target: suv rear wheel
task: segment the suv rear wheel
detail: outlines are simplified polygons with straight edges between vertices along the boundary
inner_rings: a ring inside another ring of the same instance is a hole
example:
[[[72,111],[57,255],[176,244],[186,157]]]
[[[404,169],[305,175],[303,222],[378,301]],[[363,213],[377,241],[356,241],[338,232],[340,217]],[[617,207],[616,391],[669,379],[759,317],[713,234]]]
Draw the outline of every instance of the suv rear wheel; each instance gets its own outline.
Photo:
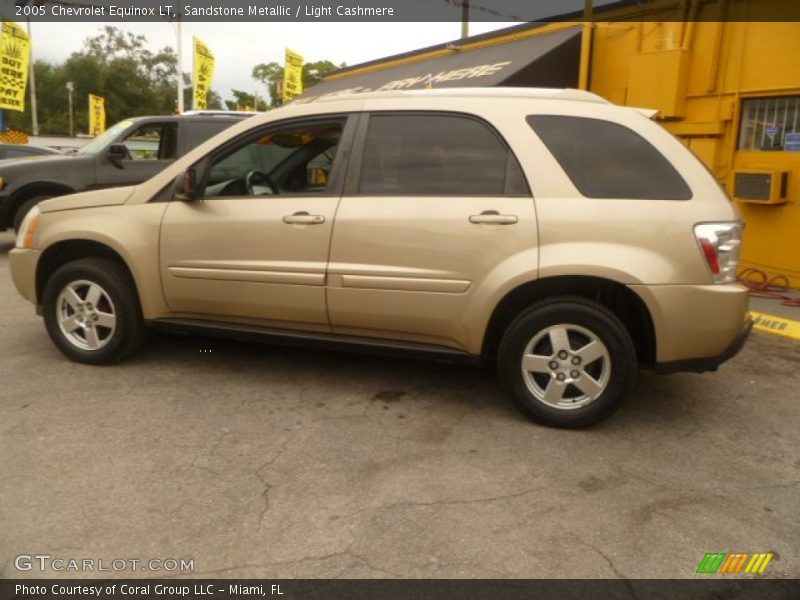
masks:
[[[107,364],[119,361],[135,351],[144,340],[145,331],[138,299],[134,286],[127,272],[113,261],[100,258],[87,258],[68,263],[57,269],[44,286],[43,307],[46,329],[57,347],[70,359],[87,364]]]
[[[517,317],[507,329],[499,348],[498,363],[500,376],[520,410],[537,422],[551,426],[570,428],[589,426],[604,419],[616,411],[631,391],[635,378],[637,360],[634,345],[626,328],[614,314],[601,305],[578,297],[565,297],[547,300],[532,306]]]

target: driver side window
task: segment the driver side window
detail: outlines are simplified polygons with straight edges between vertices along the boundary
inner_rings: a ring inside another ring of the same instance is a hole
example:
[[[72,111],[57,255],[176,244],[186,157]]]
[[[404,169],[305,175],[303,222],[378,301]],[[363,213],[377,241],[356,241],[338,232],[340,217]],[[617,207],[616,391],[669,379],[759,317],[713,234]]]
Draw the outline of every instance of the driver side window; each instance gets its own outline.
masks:
[[[176,158],[177,152],[177,123],[149,123],[141,126],[122,141],[127,150],[129,160],[139,161],[172,160]]]
[[[299,124],[262,133],[215,160],[209,168],[203,195],[207,198],[216,197],[238,197],[326,193],[334,160],[344,126],[343,118],[329,121]]]

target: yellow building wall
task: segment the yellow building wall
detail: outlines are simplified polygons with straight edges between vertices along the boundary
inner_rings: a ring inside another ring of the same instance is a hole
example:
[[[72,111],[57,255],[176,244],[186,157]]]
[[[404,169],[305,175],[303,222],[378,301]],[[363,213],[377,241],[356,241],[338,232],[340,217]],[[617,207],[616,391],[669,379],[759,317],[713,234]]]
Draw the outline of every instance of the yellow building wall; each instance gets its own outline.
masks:
[[[735,171],[788,171],[787,202],[780,204],[756,204],[736,200],[746,222],[741,268],[757,267],[771,276],[786,275],[793,287],[800,288],[800,151],[739,151],[737,147],[743,100],[754,98],[800,95],[800,22],[760,22],[755,19],[780,14],[798,14],[798,0],[650,0],[641,7],[652,16],[652,22],[641,22],[640,8],[627,8],[602,13],[610,22],[584,23],[583,48],[579,79],[582,86],[617,104],[658,109],[660,122],[687,145],[709,167],[732,196]],[[578,25],[574,22],[557,22],[526,30],[514,30],[493,37],[464,42],[463,49],[486,47]],[[339,77],[421,61],[452,52],[448,49],[439,49],[334,76]]]
[[[660,109],[662,124],[681,139],[712,169],[730,194],[733,189],[734,170],[784,170],[789,172],[787,202],[780,204],[766,205],[737,201],[746,222],[742,267],[758,267],[771,275],[783,274],[789,277],[793,286],[800,288],[800,151],[741,151],[737,149],[743,99],[787,95],[800,95],[800,22],[679,22],[618,22],[593,24],[589,89],[618,104]],[[753,0],[745,0],[732,6],[744,16]],[[720,7],[712,4],[700,9],[710,11],[699,18],[711,18]]]

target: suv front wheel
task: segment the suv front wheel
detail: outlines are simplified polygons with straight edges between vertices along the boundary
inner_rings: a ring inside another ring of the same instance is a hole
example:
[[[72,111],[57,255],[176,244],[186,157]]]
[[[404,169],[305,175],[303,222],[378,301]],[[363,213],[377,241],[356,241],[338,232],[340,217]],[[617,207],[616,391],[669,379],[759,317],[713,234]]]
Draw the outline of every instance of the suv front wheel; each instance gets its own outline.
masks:
[[[116,362],[126,357],[138,348],[144,340],[145,332],[138,298],[129,274],[115,262],[101,258],[88,258],[67,263],[56,270],[46,283],[43,294],[43,309],[46,329],[56,346],[70,359],[87,364],[107,364]]]
[[[631,391],[635,378],[637,359],[634,345],[626,328],[614,314],[602,305],[576,296],[551,299],[535,304],[518,316],[507,329],[501,342],[498,355],[498,367],[502,379],[520,410],[537,422],[556,427],[572,428],[589,426],[604,419],[616,411]]]

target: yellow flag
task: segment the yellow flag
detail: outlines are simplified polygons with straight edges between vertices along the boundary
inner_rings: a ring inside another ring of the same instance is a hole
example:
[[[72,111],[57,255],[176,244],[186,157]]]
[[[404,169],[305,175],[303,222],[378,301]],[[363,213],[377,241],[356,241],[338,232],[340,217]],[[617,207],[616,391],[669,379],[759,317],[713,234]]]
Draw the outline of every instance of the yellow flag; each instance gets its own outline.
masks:
[[[105,98],[91,94],[88,95],[89,103],[89,135],[94,136],[99,135],[105,131],[106,127]]]
[[[0,109],[24,111],[25,107],[25,94],[29,69],[30,47],[30,41],[25,30],[16,23],[5,20],[2,24],[2,36],[0,40],[0,64],[2,64],[2,77],[0,77]]]
[[[215,58],[208,48],[198,37],[193,36],[193,67],[193,80],[194,92],[193,107],[197,110],[207,108],[207,97],[210,90],[215,68]]]
[[[303,57],[286,47],[283,91],[283,103],[287,102],[303,92],[302,70],[304,62]]]

